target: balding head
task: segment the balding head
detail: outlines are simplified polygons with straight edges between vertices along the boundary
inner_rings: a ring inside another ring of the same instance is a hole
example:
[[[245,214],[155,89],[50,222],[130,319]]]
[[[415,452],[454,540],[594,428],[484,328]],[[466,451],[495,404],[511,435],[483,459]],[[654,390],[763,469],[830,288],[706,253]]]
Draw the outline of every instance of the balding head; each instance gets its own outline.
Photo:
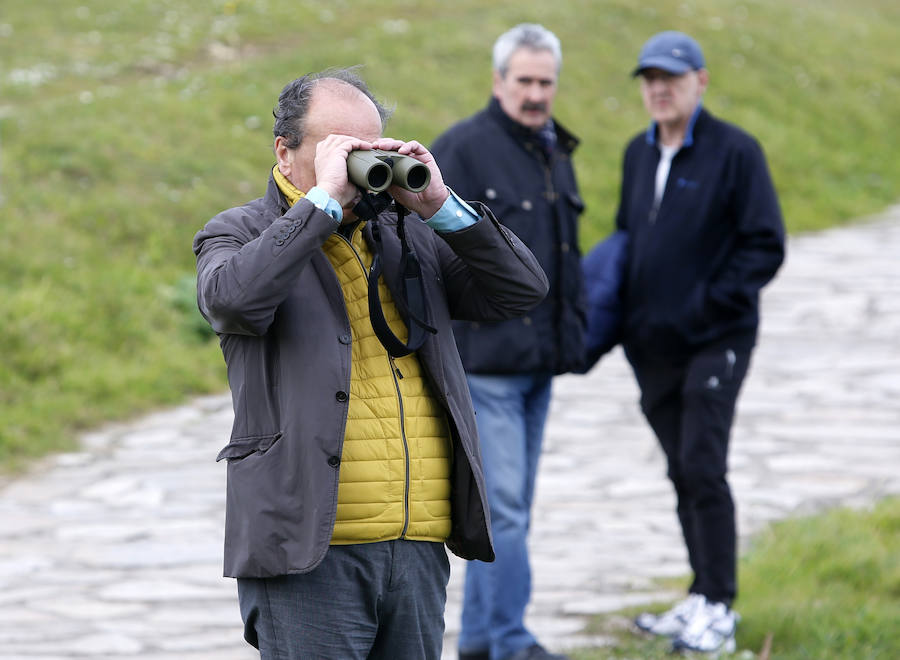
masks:
[[[289,83],[283,88],[273,112],[275,119],[273,130],[273,138],[282,137],[285,145],[289,148],[295,148],[300,145],[307,129],[306,124],[308,110],[316,89],[321,84],[326,84],[339,98],[342,92],[350,97],[354,91],[360,93],[371,101],[379,115],[383,130],[384,126],[391,114],[390,110],[377,101],[365,83],[355,72],[353,68],[331,69],[316,73],[308,74]]]

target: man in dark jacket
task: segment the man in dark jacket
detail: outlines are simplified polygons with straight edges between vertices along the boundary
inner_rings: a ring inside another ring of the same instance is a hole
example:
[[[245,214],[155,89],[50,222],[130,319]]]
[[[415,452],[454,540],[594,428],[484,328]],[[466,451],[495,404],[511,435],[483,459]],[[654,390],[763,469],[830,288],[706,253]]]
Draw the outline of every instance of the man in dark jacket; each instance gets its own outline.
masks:
[[[261,658],[440,658],[449,565],[443,544],[464,558],[493,560],[489,520],[473,410],[451,328],[451,317],[490,322],[526,313],[546,295],[547,281],[532,253],[482,205],[465,203],[446,187],[433,157],[421,144],[380,137],[388,114],[353,71],[339,70],[301,77],[285,86],[275,111],[274,148],[276,159],[264,197],[216,215],[195,237],[199,307],[220,337],[236,414],[231,439],[218,456],[228,460],[224,574],[236,577],[246,640],[260,649]],[[415,215],[405,216],[398,205],[378,213],[370,199],[348,180],[348,154],[374,148],[406,154],[427,166],[431,182],[418,193],[393,185],[388,192]]]
[[[536,473],[550,397],[552,376],[577,369],[582,361],[585,323],[576,222],[583,209],[570,157],[578,141],[550,116],[561,64],[560,40],[540,25],[522,24],[499,37],[493,49],[493,96],[487,108],[452,127],[436,140],[432,148],[450,185],[466,198],[482,199],[531,248],[549,277],[550,289],[547,298],[527,316],[509,322],[456,322],[454,329],[477,415],[497,559],[493,564],[470,562],[467,567],[459,649],[462,660],[560,658],[547,652],[524,626],[524,612],[530,599],[531,581],[527,540]]]
[[[621,198],[616,223],[629,237],[624,298],[624,348],[641,390],[641,408],[667,456],[668,476],[675,487],[678,514],[694,576],[688,598],[660,616],[644,614],[637,618],[639,628],[673,638],[675,649],[711,652],[733,649],[737,617],[730,607],[736,595],[736,529],[734,505],[726,477],[728,441],[739,389],[746,374],[757,335],[760,290],[775,274],[784,258],[784,230],[780,209],[762,150],[753,137],[709,114],[700,103],[709,78],[700,46],[686,34],[669,31],[654,36],[643,46],[634,75],[639,77],[644,104],[652,120],[649,129],[632,139],[625,152]]]

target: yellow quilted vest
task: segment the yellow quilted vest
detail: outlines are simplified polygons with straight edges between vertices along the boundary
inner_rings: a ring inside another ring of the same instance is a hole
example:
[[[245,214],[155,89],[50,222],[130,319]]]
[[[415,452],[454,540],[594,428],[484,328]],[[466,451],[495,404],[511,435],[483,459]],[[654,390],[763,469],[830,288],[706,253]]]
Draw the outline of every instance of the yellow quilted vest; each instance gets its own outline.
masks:
[[[323,248],[340,281],[352,332],[352,363],[349,408],[339,478],[337,515],[331,543],[340,544],[383,541],[400,538],[443,542],[450,534],[450,478],[451,444],[447,418],[423,374],[416,354],[392,359],[373,332],[368,313],[367,274],[372,256],[363,238],[360,224],[354,231],[350,241],[337,234],[330,236]],[[386,319],[396,336],[406,342],[407,330],[384,282],[379,280],[379,291]]]
[[[403,539],[444,542],[451,530],[450,493],[451,439],[446,415],[431,390],[415,353],[399,358],[391,358],[376,336],[369,320],[367,275],[372,256],[362,236],[362,223],[355,228],[349,241],[338,234],[331,235],[322,247],[340,281],[353,339],[349,408],[340,467],[337,512],[331,543],[338,545]],[[405,342],[409,335],[387,287],[381,279],[378,286],[385,318],[395,335]],[[290,204],[305,196],[279,170],[276,164],[272,176]]]

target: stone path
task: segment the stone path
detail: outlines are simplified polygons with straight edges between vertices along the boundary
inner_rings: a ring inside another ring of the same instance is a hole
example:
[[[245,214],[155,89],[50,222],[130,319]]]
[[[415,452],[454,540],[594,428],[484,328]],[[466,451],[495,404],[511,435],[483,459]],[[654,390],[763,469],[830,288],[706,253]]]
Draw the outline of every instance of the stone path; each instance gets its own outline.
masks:
[[[225,466],[212,461],[230,431],[230,400],[224,395],[198,399],[188,405],[85,435],[81,452],[47,458],[27,475],[0,486],[0,660],[66,660],[74,658],[114,658],[144,660],[250,660],[257,656],[242,641],[233,581],[221,577]],[[886,495],[900,494],[900,216],[899,205],[875,220],[791,240],[786,266],[764,295],[762,337],[740,404],[732,441],[731,465],[742,543],[770,521],[838,505],[862,506]],[[687,567],[661,454],[637,408],[637,389],[618,348],[587,375],[557,379],[538,484],[532,536],[535,593],[527,620],[546,645],[557,651],[594,641],[581,633],[587,616],[636,603],[675,597],[657,590],[653,578],[686,574]],[[454,658],[463,563],[454,560],[447,609],[446,658]]]

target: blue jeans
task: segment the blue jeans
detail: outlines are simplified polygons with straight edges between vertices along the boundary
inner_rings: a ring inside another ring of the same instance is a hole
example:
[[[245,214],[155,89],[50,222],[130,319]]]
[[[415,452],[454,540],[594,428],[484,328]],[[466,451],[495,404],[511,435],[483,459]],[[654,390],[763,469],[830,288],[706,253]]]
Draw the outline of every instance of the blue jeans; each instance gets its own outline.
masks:
[[[261,660],[348,660],[413,658],[440,660],[443,641],[446,588],[449,577],[449,563],[443,543],[396,540],[376,543],[330,546],[324,560],[312,572],[265,578],[238,578],[239,607],[245,626],[245,639],[260,651]]]
[[[492,659],[501,659],[536,643],[535,637],[524,627],[524,614],[531,595],[531,576],[527,544],[531,508],[544,428],[551,396],[551,374],[538,374],[491,376],[470,374],[467,378],[475,410],[486,482],[496,560],[491,563],[472,561],[467,563],[459,651],[471,653],[489,650]]]

